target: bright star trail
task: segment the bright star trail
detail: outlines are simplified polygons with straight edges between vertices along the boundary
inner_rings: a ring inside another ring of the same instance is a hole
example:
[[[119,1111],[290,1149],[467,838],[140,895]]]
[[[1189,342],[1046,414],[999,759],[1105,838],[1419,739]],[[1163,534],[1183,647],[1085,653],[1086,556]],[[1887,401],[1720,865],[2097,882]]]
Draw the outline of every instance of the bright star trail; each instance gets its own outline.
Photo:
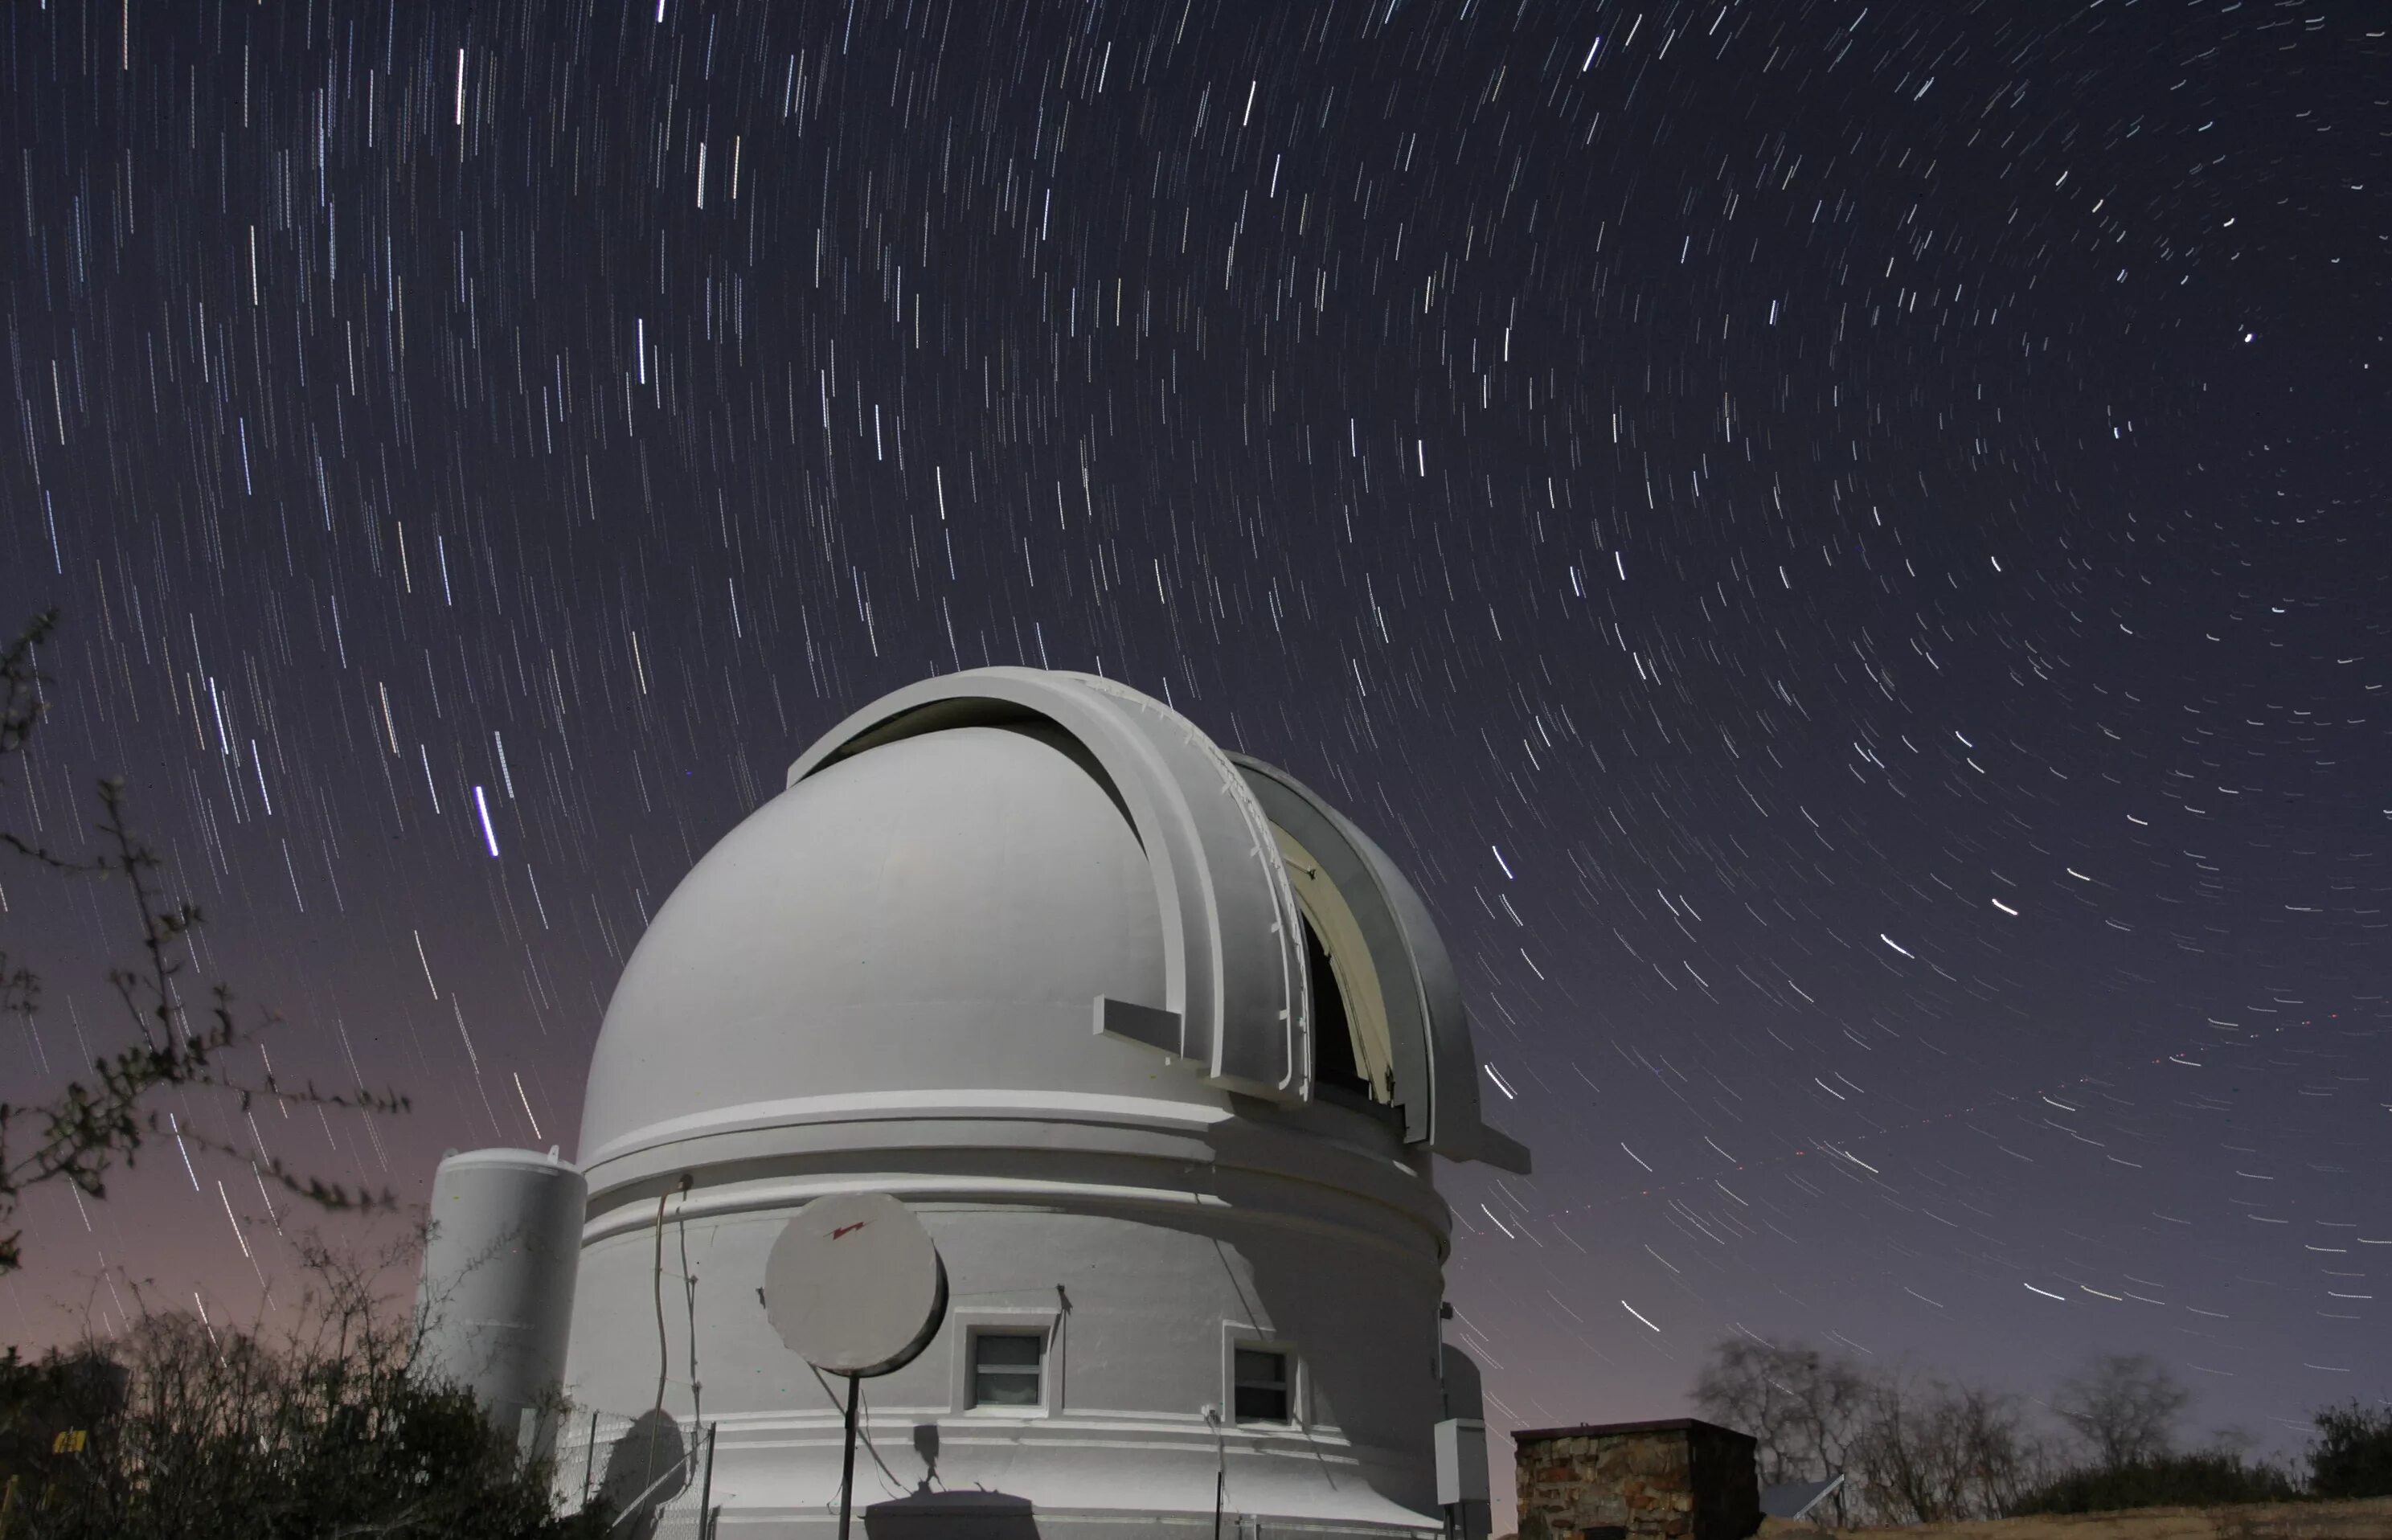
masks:
[[[59,607],[48,727],[0,793],[6,827],[73,847],[96,777],[122,771],[175,887],[208,911],[193,975],[280,1013],[262,1043],[284,1079],[410,1092],[403,1119],[169,1098],[182,1128],[417,1199],[446,1147],[574,1144],[586,1057],[620,963],[678,878],[849,709],[924,674],[998,662],[1101,671],[1323,788],[1419,877],[1463,970],[1495,1120],[1535,1148],[1533,1179],[1453,1168],[1455,1331],[1483,1358],[1499,1428],[1675,1414],[1706,1346],[1735,1328],[1918,1360],[2038,1394],[2091,1350],[2152,1351],[2199,1390],[2192,1422],[2282,1440],[2320,1403],[2392,1393],[2392,534],[2391,43],[2380,10],[2162,0],[2022,7],[1413,0],[1398,4],[421,3],[26,0],[0,29],[0,305],[6,331],[0,620]],[[32,1268],[6,1286],[12,1339],[121,1326],[133,1280],[241,1322],[294,1257],[245,1160],[154,1145],[101,1204],[46,1192],[24,1213]],[[0,937],[47,975],[42,1013],[7,1028],[7,1096],[39,1097],[126,1033],[103,972],[135,950],[121,894],[0,866]]]

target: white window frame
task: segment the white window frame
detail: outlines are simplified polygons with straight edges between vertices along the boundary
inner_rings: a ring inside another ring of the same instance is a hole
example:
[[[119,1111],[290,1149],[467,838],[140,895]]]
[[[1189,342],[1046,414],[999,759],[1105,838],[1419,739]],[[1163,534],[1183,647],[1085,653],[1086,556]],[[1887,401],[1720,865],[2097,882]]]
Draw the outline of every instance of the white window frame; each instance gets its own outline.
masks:
[[[951,1311],[949,1324],[952,1364],[951,1406],[956,1416],[1005,1420],[1036,1419],[1053,1416],[1061,1409],[1061,1375],[1057,1345],[1060,1312],[1053,1309],[996,1309]],[[974,1338],[983,1335],[1038,1336],[1042,1344],[1039,1376],[1039,1402],[1034,1405],[994,1406],[975,1404]]]
[[[1221,1351],[1221,1426],[1228,1430],[1241,1428],[1258,1430],[1300,1429],[1309,1426],[1309,1375],[1296,1343],[1268,1329],[1240,1323],[1225,1323]],[[1236,1353],[1241,1350],[1267,1351],[1282,1355],[1288,1377],[1288,1418],[1284,1421],[1239,1419],[1236,1409]]]

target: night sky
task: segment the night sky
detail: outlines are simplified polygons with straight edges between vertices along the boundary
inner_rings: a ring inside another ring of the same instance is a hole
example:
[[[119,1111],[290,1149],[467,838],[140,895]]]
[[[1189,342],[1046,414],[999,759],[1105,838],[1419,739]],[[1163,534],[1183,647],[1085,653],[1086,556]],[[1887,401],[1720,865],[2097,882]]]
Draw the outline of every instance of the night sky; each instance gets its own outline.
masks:
[[[46,735],[0,794],[7,827],[74,847],[95,777],[122,770],[176,886],[209,912],[196,972],[281,1013],[263,1044],[284,1077],[411,1092],[401,1119],[174,1102],[177,1116],[330,1178],[421,1194],[444,1147],[573,1144],[586,1057],[621,962],[678,879],[847,711],[921,675],[998,662],[1101,671],[1335,796],[1418,876],[1464,972],[1494,1119],[1535,1148],[1534,1178],[1456,1168],[1450,1289],[1502,1427],[1676,1414],[1705,1348],[1737,1327],[2042,1391],[2092,1350],[2149,1350],[2198,1390],[2193,1424],[2286,1442],[2318,1403],[2392,1395],[2392,15],[2372,5],[1613,3],[1088,4],[18,0],[0,10],[0,265],[7,421],[0,439],[0,620],[60,607]],[[240,1322],[295,1294],[293,1252],[247,1163],[160,1144],[100,1207],[49,1193],[25,1211],[33,1267],[4,1288],[12,1339],[119,1327],[135,1287]],[[0,940],[47,972],[46,1009],[0,1056],[8,1097],[36,1096],[125,1032],[101,972],[132,951],[122,890],[66,885],[13,864]]]

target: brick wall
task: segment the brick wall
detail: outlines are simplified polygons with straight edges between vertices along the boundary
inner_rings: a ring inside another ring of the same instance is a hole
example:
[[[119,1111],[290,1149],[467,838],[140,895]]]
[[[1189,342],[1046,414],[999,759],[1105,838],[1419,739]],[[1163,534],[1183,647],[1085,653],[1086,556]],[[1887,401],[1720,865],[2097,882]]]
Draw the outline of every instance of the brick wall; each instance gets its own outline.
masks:
[[[1760,1523],[1752,1441],[1748,1436],[1692,1418],[1662,1422],[1533,1430],[1514,1434],[1520,1540],[1746,1540]]]

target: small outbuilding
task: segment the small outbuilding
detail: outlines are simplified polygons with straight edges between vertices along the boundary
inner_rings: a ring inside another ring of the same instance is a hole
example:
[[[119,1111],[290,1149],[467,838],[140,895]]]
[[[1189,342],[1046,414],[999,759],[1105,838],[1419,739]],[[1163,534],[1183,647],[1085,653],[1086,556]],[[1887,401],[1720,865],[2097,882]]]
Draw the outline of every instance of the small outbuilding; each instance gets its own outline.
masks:
[[[1514,1433],[1520,1540],[1746,1540],[1761,1523],[1753,1437],[1701,1419],[1673,1419],[1525,1430]]]

